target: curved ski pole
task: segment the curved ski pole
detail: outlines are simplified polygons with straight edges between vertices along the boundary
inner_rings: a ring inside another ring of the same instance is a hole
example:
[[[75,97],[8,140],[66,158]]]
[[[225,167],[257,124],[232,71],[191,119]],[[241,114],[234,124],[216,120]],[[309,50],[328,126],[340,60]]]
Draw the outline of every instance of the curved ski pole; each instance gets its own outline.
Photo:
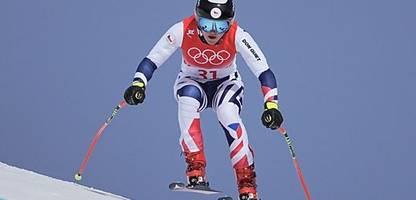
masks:
[[[307,200],[311,200],[311,196],[307,185],[305,180],[304,179],[300,166],[296,158],[296,156],[293,143],[288,134],[285,128],[281,127],[279,128],[278,129],[279,133],[283,135],[284,136],[290,151],[293,161],[298,176],[302,186]]]
[[[100,138],[106,128],[111,122],[121,109],[125,107],[127,104],[123,99],[114,109],[112,113],[102,125],[96,133],[94,137],[89,146],[87,153],[84,158],[77,174],[75,174],[75,179],[76,181],[80,181],[82,179],[82,175],[84,171],[90,157],[94,149],[97,142]]]

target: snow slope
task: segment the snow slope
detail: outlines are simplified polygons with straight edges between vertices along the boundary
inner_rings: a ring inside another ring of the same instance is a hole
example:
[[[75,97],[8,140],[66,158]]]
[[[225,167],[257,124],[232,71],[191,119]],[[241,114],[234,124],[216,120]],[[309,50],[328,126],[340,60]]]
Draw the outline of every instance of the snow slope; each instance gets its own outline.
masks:
[[[81,200],[128,200],[127,198],[84,186],[70,182],[68,182],[42,175],[29,171],[6,165],[0,162],[0,200],[75,200],[73,199]]]

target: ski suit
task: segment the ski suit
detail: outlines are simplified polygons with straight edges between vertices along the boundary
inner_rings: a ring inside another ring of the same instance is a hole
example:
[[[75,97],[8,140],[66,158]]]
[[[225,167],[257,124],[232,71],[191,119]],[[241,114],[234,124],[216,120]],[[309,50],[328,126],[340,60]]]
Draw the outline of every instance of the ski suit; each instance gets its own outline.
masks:
[[[236,60],[237,51],[241,55],[252,72],[259,79],[264,97],[264,101],[272,101],[277,102],[277,86],[275,76],[269,68],[265,57],[249,33],[239,27],[235,20],[229,30],[216,45],[209,45],[203,42],[194,16],[191,16],[173,25],[160,39],[150,52],[139,65],[133,79],[142,81],[146,84],[151,79],[153,72],[163,64],[177,49],[181,47],[182,55],[181,69],[174,86],[174,94],[178,104],[178,116],[181,135],[179,140],[183,153],[189,153],[203,151],[204,147],[200,124],[200,112],[209,106],[215,111],[218,119],[224,131],[229,145],[231,162],[235,169],[247,167],[253,164],[253,151],[249,144],[247,133],[240,116],[244,92],[244,86],[237,69]]]

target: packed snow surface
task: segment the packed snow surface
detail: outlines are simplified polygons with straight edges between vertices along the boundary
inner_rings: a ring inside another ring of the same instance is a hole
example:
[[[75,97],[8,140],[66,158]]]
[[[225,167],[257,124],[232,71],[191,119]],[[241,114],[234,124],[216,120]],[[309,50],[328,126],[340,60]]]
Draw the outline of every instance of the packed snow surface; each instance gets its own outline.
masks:
[[[32,172],[7,165],[0,162],[0,200],[75,200],[73,199],[82,200],[128,200],[127,198],[84,186],[71,182],[67,182]]]

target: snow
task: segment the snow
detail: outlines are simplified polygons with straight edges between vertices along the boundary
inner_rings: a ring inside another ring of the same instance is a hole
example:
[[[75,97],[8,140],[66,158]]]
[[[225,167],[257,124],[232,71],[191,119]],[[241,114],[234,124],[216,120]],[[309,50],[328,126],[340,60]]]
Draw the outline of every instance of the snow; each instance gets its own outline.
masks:
[[[84,186],[74,183],[60,180],[29,171],[6,165],[0,162],[0,200],[72,200],[77,199],[100,200],[128,200],[127,198]]]

